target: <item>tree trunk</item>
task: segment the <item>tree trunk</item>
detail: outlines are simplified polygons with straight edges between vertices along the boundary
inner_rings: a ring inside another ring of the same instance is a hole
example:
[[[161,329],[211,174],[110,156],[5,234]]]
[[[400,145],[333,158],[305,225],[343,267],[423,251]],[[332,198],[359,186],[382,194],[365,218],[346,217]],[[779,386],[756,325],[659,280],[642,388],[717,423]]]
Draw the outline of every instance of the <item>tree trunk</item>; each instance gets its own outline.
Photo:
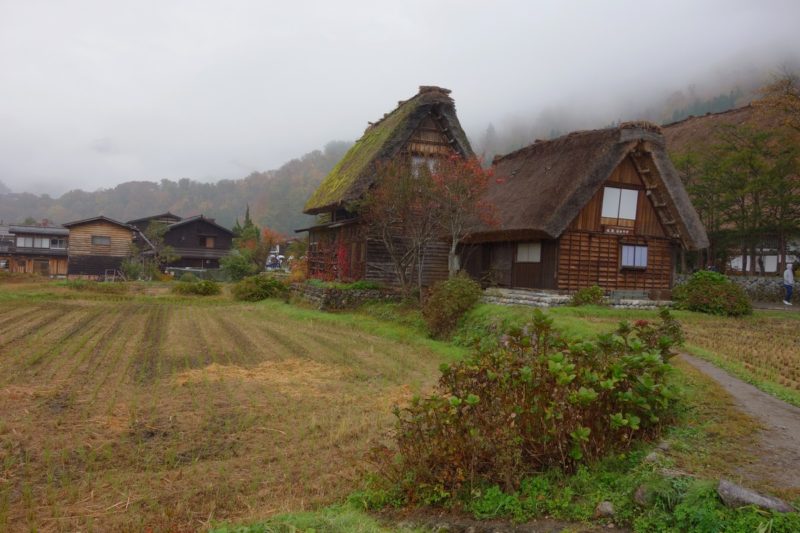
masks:
[[[454,239],[451,242],[451,246],[448,255],[448,263],[449,277],[452,278],[459,272],[460,268],[460,263],[459,258],[457,252],[457,247],[458,241]]]

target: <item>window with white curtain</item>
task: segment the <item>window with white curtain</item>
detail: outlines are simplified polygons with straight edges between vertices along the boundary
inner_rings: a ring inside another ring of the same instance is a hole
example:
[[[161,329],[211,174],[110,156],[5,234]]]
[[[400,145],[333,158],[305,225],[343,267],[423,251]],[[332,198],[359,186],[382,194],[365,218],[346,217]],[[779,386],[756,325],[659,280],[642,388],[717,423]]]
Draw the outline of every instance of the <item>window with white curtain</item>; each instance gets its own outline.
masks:
[[[647,268],[647,258],[648,254],[647,250],[647,246],[641,245],[622,245],[622,253],[621,266],[624,268]]]

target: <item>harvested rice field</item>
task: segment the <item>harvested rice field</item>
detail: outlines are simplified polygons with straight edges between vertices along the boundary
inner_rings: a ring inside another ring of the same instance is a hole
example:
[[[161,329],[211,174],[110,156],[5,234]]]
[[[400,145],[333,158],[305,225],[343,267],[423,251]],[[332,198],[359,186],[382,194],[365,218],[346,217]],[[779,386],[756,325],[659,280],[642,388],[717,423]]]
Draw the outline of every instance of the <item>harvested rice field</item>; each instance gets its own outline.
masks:
[[[434,382],[442,357],[415,343],[394,341],[281,304],[237,304],[221,298],[209,301],[141,296],[120,299],[51,296],[4,298],[0,314],[0,530],[83,531],[195,531],[223,519],[241,522],[289,510],[296,511],[340,500],[357,487],[369,445],[384,436],[392,420],[391,406]]]

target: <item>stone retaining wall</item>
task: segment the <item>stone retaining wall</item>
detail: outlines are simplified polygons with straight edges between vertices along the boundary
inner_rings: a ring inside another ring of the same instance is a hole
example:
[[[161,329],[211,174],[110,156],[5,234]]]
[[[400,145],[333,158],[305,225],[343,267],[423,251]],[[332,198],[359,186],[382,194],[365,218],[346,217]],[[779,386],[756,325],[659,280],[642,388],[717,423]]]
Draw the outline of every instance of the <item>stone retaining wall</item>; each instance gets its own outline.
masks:
[[[401,297],[397,292],[385,289],[341,289],[330,287],[323,287],[311,285],[304,283],[294,283],[290,288],[292,296],[312,304],[319,310],[336,310],[353,309],[369,301],[400,301]]]
[[[783,286],[783,280],[782,276],[757,277],[729,276],[730,280],[742,287],[750,300],[756,302],[781,302],[785,294]],[[679,274],[676,278],[676,283],[680,283],[686,280],[689,276]]]
[[[552,291],[515,289],[488,288],[484,292],[482,302],[503,305],[519,305],[545,308],[570,305],[571,301],[571,296]],[[667,300],[656,300],[632,298],[606,298],[606,305],[613,308],[626,309],[657,309],[663,307],[671,307],[674,302]]]

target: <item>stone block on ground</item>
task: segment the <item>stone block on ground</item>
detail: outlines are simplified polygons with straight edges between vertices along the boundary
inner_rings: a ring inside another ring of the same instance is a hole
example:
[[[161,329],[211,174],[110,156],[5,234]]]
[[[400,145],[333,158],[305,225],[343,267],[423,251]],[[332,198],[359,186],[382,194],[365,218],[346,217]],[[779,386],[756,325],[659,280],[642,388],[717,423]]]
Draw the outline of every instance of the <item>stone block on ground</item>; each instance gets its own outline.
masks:
[[[720,497],[726,506],[736,508],[751,505],[767,510],[771,510],[779,512],[795,512],[794,508],[784,501],[774,497],[766,496],[726,480],[722,479],[719,483],[717,490]]]

